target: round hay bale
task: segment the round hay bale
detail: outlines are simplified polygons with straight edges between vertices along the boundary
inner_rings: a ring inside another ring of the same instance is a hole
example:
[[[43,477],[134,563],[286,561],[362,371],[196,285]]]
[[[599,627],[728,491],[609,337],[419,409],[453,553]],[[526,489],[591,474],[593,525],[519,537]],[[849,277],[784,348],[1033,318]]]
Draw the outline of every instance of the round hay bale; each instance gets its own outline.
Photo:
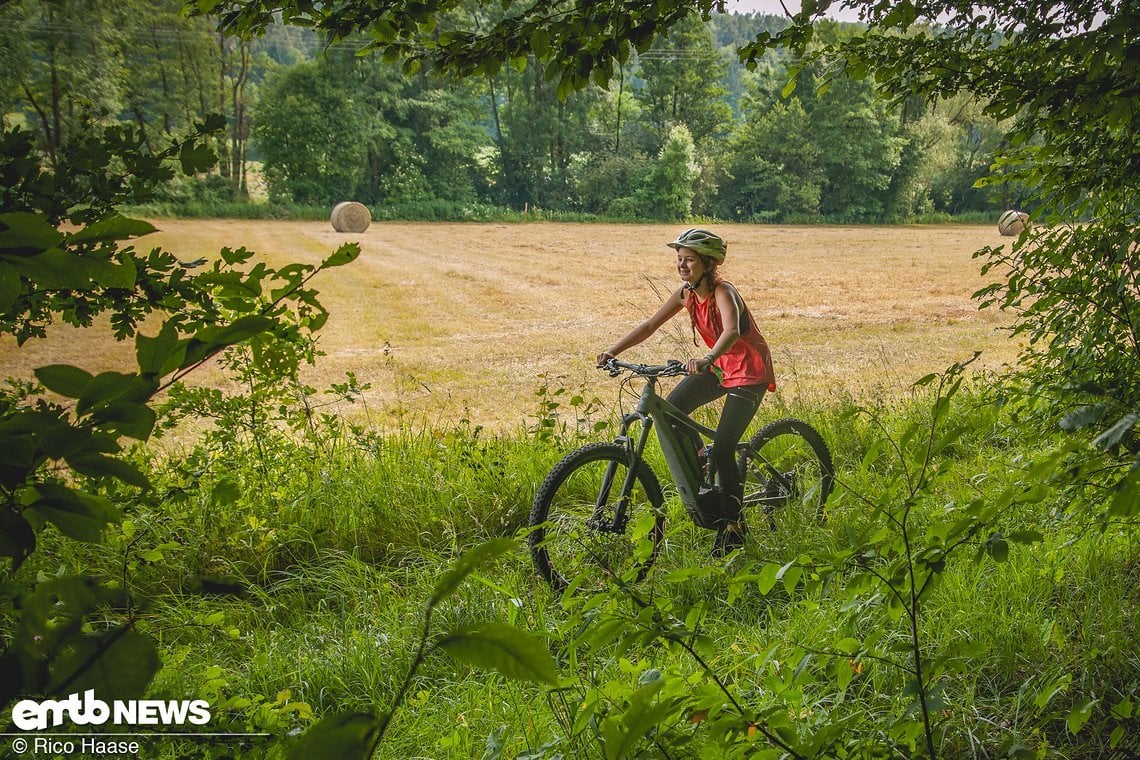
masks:
[[[342,208],[347,205],[348,202],[340,202],[334,206],[330,214],[330,221],[335,231],[341,231],[339,224],[339,214]]]
[[[998,220],[998,227],[999,233],[1003,236],[1019,236],[1029,225],[1029,216],[1027,213],[1011,209],[1002,213]]]
[[[361,233],[367,230],[371,222],[371,216],[367,207],[360,203],[352,201],[340,202],[334,207],[330,216],[330,221],[334,229],[338,232]]]

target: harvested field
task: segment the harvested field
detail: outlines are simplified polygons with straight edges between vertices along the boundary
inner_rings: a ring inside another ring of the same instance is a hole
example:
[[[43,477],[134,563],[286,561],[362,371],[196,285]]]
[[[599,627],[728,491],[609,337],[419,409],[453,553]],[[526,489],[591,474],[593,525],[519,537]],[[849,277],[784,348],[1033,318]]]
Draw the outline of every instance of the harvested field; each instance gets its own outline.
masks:
[[[617,384],[592,368],[594,356],[657,307],[678,282],[668,242],[682,225],[374,223],[361,235],[334,232],[327,222],[159,220],[160,233],[139,241],[139,248],[160,244],[183,259],[216,258],[221,247],[248,247],[269,263],[317,262],[346,240],[358,240],[364,253],[356,264],[327,273],[317,284],[332,315],[320,338],[326,355],[306,379],[318,387],[341,380],[347,370],[373,385],[366,402],[373,422],[407,420],[444,424],[458,415],[493,429],[513,428],[537,410],[535,390],[544,383],[612,401]],[[840,392],[866,398],[904,393],[914,379],[984,351],[979,367],[995,368],[1014,359],[1017,348],[1000,329],[1009,319],[994,310],[979,311],[970,295],[984,284],[971,253],[985,245],[1003,242],[993,226],[829,227],[716,225],[730,244],[724,276],[738,286],[772,347],[781,394],[790,400],[809,400]],[[133,349],[95,331],[59,330],[49,340],[30,343],[18,351],[9,339],[0,345],[0,367],[5,375],[28,376],[33,366],[70,361],[95,370],[131,367]],[[687,320],[682,315],[655,337],[622,357],[646,362],[704,354],[690,342]],[[204,372],[198,382],[222,382],[217,373]]]

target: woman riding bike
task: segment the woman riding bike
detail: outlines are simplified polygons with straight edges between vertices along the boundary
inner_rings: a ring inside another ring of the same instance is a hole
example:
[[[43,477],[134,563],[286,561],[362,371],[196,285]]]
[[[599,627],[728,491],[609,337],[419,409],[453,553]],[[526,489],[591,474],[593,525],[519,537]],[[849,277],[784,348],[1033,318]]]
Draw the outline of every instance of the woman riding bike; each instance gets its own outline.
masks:
[[[723,396],[727,396],[713,442],[713,454],[719,478],[719,488],[701,494],[699,505],[715,517],[717,532],[711,553],[720,557],[743,545],[746,528],[742,513],[743,486],[734,459],[737,444],[751,422],[766,391],[775,386],[769,348],[742,298],[733,285],[720,278],[718,268],[726,259],[727,242],[708,230],[692,227],[667,244],[676,250],[677,270],[683,282],[657,312],[596,357],[599,366],[652,336],[661,326],[684,309],[689,313],[694,345],[698,332],[710,351],[702,357],[687,361],[687,374],[666,399],[687,414]]]

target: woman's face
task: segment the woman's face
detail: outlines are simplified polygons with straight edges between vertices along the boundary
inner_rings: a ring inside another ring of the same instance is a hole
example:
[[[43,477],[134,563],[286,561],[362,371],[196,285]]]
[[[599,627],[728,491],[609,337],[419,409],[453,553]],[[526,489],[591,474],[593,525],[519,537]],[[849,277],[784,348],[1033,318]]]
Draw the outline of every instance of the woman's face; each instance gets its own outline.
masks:
[[[682,280],[690,285],[695,286],[705,274],[707,269],[703,260],[694,250],[680,246],[677,250],[677,269]]]

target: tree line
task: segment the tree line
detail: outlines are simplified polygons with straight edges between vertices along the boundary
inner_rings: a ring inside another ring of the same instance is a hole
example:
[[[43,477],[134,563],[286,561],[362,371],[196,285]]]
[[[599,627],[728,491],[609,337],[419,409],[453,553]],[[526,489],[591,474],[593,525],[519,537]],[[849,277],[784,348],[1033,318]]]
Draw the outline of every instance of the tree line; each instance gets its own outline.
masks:
[[[561,93],[532,54],[477,78],[443,79],[424,68],[396,65],[379,55],[358,55],[370,40],[362,35],[327,43],[310,30],[277,24],[250,40],[218,33],[215,20],[184,15],[181,1],[102,3],[91,0],[31,1],[0,6],[0,46],[10,64],[0,75],[0,109],[5,123],[30,129],[44,152],[52,157],[89,123],[117,123],[137,129],[149,144],[164,145],[216,113],[226,116],[226,133],[211,143],[220,160],[212,174],[175,183],[163,191],[167,200],[186,203],[247,200],[252,188],[249,166],[259,166],[271,202],[325,207],[347,198],[413,215],[459,216],[475,205],[544,210],[622,219],[679,220],[693,215],[748,222],[809,221],[891,221],[995,211],[1022,203],[1027,193],[1016,184],[980,189],[974,183],[986,174],[1004,130],[974,95],[935,101],[880,98],[870,82],[770,49],[750,71],[734,51],[761,33],[779,33],[789,21],[771,16],[724,14],[686,19],[655,38],[649,48],[583,88]],[[821,20],[816,34],[823,44],[835,44],[857,33],[858,26]],[[473,4],[465,13],[489,12]]]

